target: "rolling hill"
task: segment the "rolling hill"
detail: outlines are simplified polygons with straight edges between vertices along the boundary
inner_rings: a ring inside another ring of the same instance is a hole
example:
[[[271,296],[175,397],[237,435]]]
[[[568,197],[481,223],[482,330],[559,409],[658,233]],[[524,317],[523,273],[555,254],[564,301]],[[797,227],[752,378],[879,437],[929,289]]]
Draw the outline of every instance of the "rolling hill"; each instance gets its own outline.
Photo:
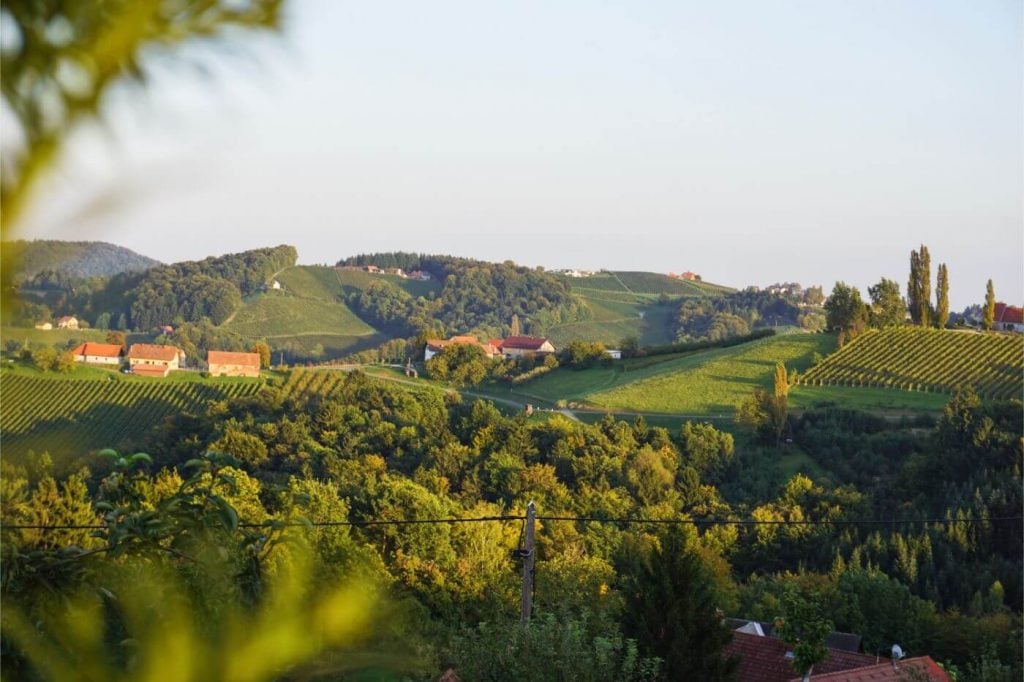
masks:
[[[237,313],[225,323],[224,328],[248,339],[266,339],[275,353],[284,352],[293,361],[339,358],[380,344],[389,338],[358,317],[345,303],[344,288],[337,269],[323,266],[291,266],[277,273],[276,277],[283,289],[258,293],[245,299]]]
[[[85,278],[99,276],[110,276],[127,272],[139,272],[161,264],[156,260],[139,254],[126,248],[105,242],[76,242],[52,240],[18,240],[3,243],[0,247],[4,254],[4,262],[13,264],[15,283],[29,280],[38,273],[45,271],[55,271],[74,278]]]
[[[636,337],[643,346],[659,345],[673,342],[676,334],[671,322],[676,308],[668,299],[714,296],[732,291],[726,287],[708,283],[674,279],[659,273],[629,271],[604,271],[581,278],[561,276],[569,283],[573,295],[580,304],[580,319],[547,326],[546,333],[556,345],[563,345],[573,340],[582,340],[615,346],[625,337]]]

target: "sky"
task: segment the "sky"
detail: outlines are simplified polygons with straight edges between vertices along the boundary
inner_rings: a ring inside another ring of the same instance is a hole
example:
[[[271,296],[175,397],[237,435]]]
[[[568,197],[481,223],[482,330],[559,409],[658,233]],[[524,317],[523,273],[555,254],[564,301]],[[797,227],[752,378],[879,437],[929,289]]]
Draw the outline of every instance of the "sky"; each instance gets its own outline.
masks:
[[[934,265],[948,263],[953,309],[981,301],[990,276],[1001,300],[1024,301],[1024,37],[1021,2],[912,0],[564,2],[349,2],[345,0],[290,0],[284,34],[151,57],[155,75],[147,89],[120,88],[106,101],[103,125],[78,129],[23,224],[20,237],[107,240],[167,262],[285,243],[296,245],[301,263],[331,263],[354,253],[395,250],[443,253],[543,267],[699,272],[706,280],[739,287],[785,281],[831,286],[838,279],[865,288],[884,275],[906,286],[910,250],[926,243]]]

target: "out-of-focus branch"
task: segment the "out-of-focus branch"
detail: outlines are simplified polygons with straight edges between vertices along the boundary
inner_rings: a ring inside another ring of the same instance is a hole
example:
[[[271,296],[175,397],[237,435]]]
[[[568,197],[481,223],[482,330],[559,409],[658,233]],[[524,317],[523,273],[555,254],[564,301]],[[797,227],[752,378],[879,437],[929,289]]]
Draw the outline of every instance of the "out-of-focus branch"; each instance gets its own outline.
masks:
[[[101,116],[103,97],[116,82],[127,81],[146,84],[146,59],[162,55],[171,56],[195,42],[233,40],[252,30],[275,30],[280,27],[284,0],[10,0],[4,3],[2,14],[4,42],[0,64],[0,91],[18,129],[16,135],[5,134],[5,159],[0,176],[0,229],[7,240],[29,202],[38,179],[56,162],[68,133],[81,121]]]

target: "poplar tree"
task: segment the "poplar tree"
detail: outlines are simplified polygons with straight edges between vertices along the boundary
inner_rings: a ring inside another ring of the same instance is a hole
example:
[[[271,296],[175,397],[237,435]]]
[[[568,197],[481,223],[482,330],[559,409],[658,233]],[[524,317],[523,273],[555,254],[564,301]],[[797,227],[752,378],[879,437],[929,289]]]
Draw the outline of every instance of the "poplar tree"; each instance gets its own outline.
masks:
[[[995,314],[995,296],[993,283],[990,278],[987,283],[987,287],[985,300],[985,304],[983,310],[982,327],[986,330],[990,330],[994,328]]]
[[[778,362],[775,369],[773,392],[773,398],[771,407],[772,417],[774,423],[776,442],[780,440],[785,429],[788,410],[788,394],[789,382],[787,372],[783,363]]]
[[[509,336],[521,336],[521,326],[519,318],[517,314],[513,314],[511,320]]]
[[[938,266],[936,289],[936,295],[937,299],[935,313],[935,323],[936,327],[941,329],[945,327],[949,319],[949,291],[948,272],[946,264],[943,263]]]
[[[926,246],[922,244],[919,251],[912,250],[910,262],[910,276],[908,282],[907,298],[909,311],[914,324],[925,326],[929,326],[930,310],[930,255]]]

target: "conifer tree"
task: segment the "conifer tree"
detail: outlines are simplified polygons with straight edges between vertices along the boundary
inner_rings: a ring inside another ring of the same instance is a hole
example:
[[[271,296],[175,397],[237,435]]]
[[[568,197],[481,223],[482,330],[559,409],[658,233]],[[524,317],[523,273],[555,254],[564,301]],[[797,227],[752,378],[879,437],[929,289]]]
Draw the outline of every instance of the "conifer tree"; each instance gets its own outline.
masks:
[[[941,329],[945,327],[949,319],[949,293],[948,272],[946,264],[943,263],[938,266],[936,289],[936,294],[937,300],[935,312],[935,326]]]
[[[995,314],[995,298],[993,281],[990,278],[987,283],[987,287],[984,307],[983,312],[982,327],[986,330],[990,330],[994,328]]]
[[[511,320],[509,336],[521,336],[521,326],[520,321],[517,314],[513,314]]]

